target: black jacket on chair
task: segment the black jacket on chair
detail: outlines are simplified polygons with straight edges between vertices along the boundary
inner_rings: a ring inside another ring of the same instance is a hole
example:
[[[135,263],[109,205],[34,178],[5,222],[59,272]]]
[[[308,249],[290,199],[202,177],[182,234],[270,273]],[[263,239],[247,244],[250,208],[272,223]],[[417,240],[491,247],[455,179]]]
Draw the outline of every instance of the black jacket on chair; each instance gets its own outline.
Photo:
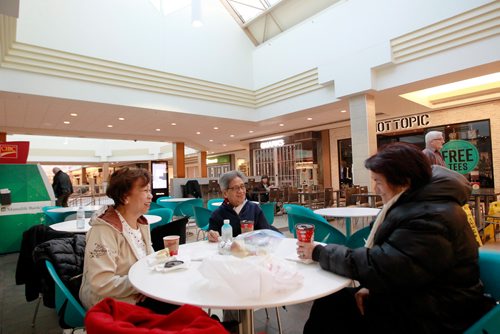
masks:
[[[183,196],[185,197],[202,198],[201,189],[199,184],[197,180],[188,180],[185,185],[184,188],[184,192]]]
[[[164,248],[163,237],[169,235],[179,235],[180,237],[179,243],[182,244],[186,243],[186,226],[188,222],[188,217],[184,217],[179,219],[175,220],[163,225],[155,227],[151,230],[151,240],[153,249],[156,251],[160,250]]]
[[[75,297],[79,301],[78,292],[80,287],[81,281],[80,277],[83,271],[83,266],[85,247],[85,235],[79,234],[75,234],[70,237],[53,239],[45,242],[37,246],[33,253],[33,257],[36,267],[42,278],[42,292],[45,306],[53,307],[54,297],[54,283],[46,268],[45,260],[49,260],[53,265],[61,280]]]
[[[73,233],[57,231],[45,225],[36,225],[23,232],[21,246],[16,268],[16,284],[19,285],[25,284],[25,297],[28,302],[37,299],[42,291],[41,284],[41,276],[39,272],[35,267],[35,263],[33,259],[33,251],[37,245],[49,240],[56,238],[69,237],[73,236]]]

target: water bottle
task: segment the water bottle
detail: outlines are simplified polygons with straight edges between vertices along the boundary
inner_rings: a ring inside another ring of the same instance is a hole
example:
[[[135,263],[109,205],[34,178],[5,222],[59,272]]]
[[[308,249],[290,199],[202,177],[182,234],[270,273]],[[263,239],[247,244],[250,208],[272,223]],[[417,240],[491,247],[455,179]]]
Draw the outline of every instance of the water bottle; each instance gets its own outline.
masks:
[[[82,206],[80,206],[77,211],[77,218],[76,223],[77,229],[84,229],[85,225],[85,212]]]
[[[224,225],[223,225],[221,230],[222,234],[222,240],[227,243],[228,242],[232,242],[233,237],[232,226],[230,225],[230,221],[229,219],[225,219],[224,221]]]
[[[218,246],[220,255],[221,254],[226,255],[230,254],[230,252],[233,236],[232,230],[232,226],[230,224],[230,220],[225,218],[224,223],[224,224],[221,229],[221,235],[222,233],[221,239]]]

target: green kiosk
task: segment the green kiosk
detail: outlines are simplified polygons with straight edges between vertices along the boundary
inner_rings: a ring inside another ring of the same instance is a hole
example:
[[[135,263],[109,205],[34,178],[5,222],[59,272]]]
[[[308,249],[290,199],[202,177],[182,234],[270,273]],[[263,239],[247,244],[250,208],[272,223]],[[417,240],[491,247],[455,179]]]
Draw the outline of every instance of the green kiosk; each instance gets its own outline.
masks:
[[[0,254],[15,252],[19,251],[23,232],[33,226],[44,222],[44,215],[42,209],[45,206],[54,205],[55,201],[55,197],[52,188],[46,175],[40,165],[34,164],[0,164],[0,193],[1,197],[0,206]]]

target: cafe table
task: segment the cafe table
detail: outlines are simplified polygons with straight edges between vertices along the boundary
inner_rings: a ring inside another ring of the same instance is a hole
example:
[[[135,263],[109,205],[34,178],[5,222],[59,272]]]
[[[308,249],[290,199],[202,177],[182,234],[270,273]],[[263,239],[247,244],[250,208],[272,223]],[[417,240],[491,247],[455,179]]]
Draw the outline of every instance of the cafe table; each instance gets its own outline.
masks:
[[[361,200],[356,198],[360,198],[364,198],[363,197],[368,199],[368,203],[369,207],[374,208],[376,207],[376,200],[379,199],[381,200],[381,196],[375,193],[360,193],[356,194],[352,194],[351,196],[357,199],[356,200],[356,202],[360,201]]]
[[[348,239],[351,235],[351,217],[370,217],[377,216],[381,209],[376,208],[356,207],[332,207],[330,208],[326,208],[314,210],[314,213],[327,217],[345,218],[346,230],[346,236]]]
[[[196,199],[194,198],[183,198],[169,197],[171,198],[167,198],[159,199],[159,202],[166,203],[178,203],[186,201]]]
[[[58,231],[62,231],[76,233],[85,233],[89,231],[90,227],[89,222],[90,222],[90,218],[85,218],[85,223],[84,228],[80,229],[77,228],[76,225],[77,220],[70,220],[50,225],[51,228]],[[152,224],[160,221],[162,217],[155,215],[144,215],[148,222],[148,224]]]
[[[316,299],[330,294],[350,285],[352,280],[321,269],[317,262],[306,264],[295,261],[297,270],[304,278],[303,285],[299,288],[283,293],[275,293],[258,298],[249,298],[241,296],[228,285],[219,285],[216,290],[209,288],[209,282],[198,269],[204,258],[217,254],[217,243],[211,243],[206,240],[180,245],[179,252],[179,260],[184,256],[191,259],[188,268],[163,273],[153,270],[148,263],[148,258],[155,257],[155,253],[138,261],[131,268],[128,274],[128,278],[133,286],[144,295],[157,300],[178,305],[189,304],[205,308],[210,308],[230,310],[239,310],[242,329],[242,334],[254,334],[253,310],[257,309],[283,306],[301,303]],[[291,258],[296,258],[296,239],[288,238],[283,238],[274,251],[274,255],[282,259]]]
[[[61,207],[49,209],[48,208],[47,212],[60,213],[62,213],[77,212],[79,208],[78,206],[74,206],[70,207]],[[89,212],[97,211],[103,207],[103,205],[90,205],[88,206],[82,206],[83,210]]]

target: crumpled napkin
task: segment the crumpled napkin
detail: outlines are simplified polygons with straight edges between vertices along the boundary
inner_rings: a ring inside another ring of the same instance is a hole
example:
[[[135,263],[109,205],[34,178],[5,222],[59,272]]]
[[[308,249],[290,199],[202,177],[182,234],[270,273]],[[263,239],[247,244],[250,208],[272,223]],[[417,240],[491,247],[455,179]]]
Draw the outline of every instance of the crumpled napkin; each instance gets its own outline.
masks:
[[[239,296],[246,299],[258,299],[271,294],[277,294],[284,293],[295,290],[303,285],[304,278],[298,271],[295,264],[286,261],[271,255],[240,258],[232,256],[217,255],[204,259],[199,268],[201,273],[209,282],[212,287],[222,286],[229,287]]]
[[[191,260],[189,256],[185,255],[179,255],[168,257],[160,257],[156,256],[157,251],[154,255],[148,257],[146,260],[149,268],[152,270],[160,272],[168,272],[181,269],[185,269],[189,267]],[[178,265],[168,268],[165,267],[165,263],[169,261],[177,261],[175,260],[183,261],[183,264]]]

